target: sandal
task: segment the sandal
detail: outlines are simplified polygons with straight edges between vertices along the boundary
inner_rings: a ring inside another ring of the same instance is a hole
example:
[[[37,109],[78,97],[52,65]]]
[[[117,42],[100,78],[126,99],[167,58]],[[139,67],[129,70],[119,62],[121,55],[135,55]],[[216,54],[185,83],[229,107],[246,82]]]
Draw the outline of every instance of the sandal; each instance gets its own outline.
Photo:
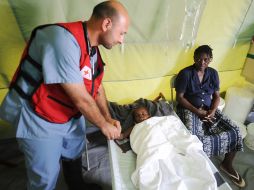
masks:
[[[226,174],[227,174],[233,183],[239,187],[246,187],[244,186],[246,185],[244,180],[235,170],[236,174],[237,175],[233,175],[231,174],[222,167],[222,165],[220,165],[220,169]]]

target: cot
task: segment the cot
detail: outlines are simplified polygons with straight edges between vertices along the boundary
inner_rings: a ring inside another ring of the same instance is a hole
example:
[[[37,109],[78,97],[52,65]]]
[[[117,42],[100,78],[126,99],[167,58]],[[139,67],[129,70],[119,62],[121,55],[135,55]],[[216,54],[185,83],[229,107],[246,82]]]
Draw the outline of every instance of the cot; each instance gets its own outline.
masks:
[[[134,152],[130,150],[126,152],[122,150],[116,142],[112,140],[108,140],[109,156],[111,169],[112,183],[112,190],[134,190],[136,189],[133,184],[131,180],[131,174],[134,172],[136,164],[136,156]],[[177,117],[176,113],[173,110],[169,104],[165,101],[160,101],[156,102],[143,99],[140,99],[134,103],[141,104],[146,105],[150,111],[154,111],[153,115],[173,115]],[[201,153],[210,166],[214,174],[215,178],[217,182],[217,186],[219,190],[229,190],[231,189],[229,185],[223,178],[216,168],[207,156],[202,150]],[[119,119],[123,121],[125,119],[130,115],[124,110],[133,108],[129,105],[125,105],[117,108],[112,108],[112,104],[110,107],[111,112],[114,117]],[[116,110],[121,112],[125,111],[125,113],[116,113]],[[187,130],[183,124],[182,122],[182,126],[184,130]],[[132,122],[127,121],[128,124]]]

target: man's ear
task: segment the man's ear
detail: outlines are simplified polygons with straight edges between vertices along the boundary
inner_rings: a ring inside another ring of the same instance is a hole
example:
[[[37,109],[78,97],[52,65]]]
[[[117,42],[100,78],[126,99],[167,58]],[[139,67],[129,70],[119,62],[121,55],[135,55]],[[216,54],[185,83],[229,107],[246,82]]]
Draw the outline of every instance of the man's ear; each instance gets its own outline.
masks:
[[[112,28],[112,20],[109,18],[105,18],[102,23],[102,29],[104,32]]]

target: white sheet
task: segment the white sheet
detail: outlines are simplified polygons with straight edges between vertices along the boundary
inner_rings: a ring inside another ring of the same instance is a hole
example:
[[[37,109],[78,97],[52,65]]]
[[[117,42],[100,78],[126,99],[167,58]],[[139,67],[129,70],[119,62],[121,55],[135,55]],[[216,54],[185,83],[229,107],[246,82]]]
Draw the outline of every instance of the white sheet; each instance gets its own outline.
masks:
[[[202,144],[197,137],[192,135],[181,127],[182,123],[176,116],[165,116],[163,117],[153,117],[143,122],[136,125],[133,130],[130,137],[131,145],[133,150],[137,155],[136,168],[131,177],[132,181],[136,187],[142,190],[195,190],[217,190],[217,184],[209,164],[200,153],[202,149]]]

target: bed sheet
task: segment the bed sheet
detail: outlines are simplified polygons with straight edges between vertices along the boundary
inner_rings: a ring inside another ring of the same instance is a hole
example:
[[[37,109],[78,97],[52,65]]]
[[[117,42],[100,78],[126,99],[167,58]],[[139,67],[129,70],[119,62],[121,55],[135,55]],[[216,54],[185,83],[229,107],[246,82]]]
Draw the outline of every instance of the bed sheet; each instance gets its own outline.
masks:
[[[112,181],[112,189],[115,190],[136,190],[136,189],[131,180],[131,175],[135,169],[136,163],[136,156],[134,152],[130,150],[125,153],[121,150],[117,144],[112,140],[108,140],[109,153],[111,169]],[[226,182],[213,164],[207,156],[202,150],[201,153],[207,161],[211,167],[214,174],[217,182],[218,190],[231,190],[231,188],[227,182]],[[183,129],[187,130],[183,124],[182,123]],[[172,115],[176,115],[175,113]]]

